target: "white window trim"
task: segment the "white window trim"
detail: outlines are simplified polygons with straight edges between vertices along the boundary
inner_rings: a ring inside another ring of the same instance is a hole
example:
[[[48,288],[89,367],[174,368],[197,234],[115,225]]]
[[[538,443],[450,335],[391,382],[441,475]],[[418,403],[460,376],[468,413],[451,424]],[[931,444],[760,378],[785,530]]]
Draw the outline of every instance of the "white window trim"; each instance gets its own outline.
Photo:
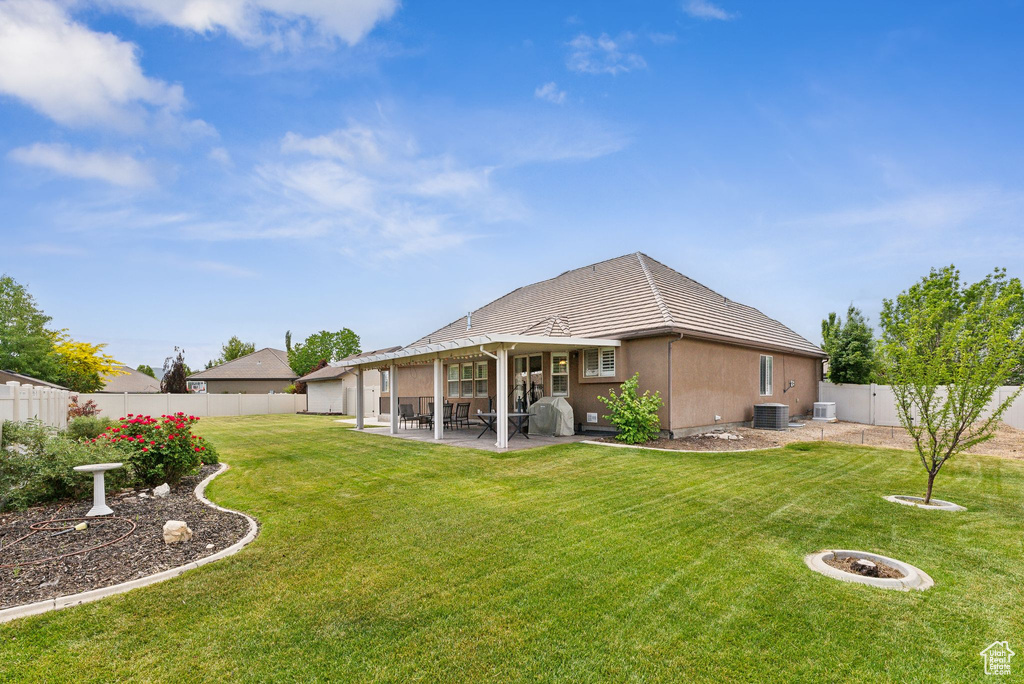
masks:
[[[474,364],[474,393],[477,398],[487,398],[488,396],[489,376],[488,365],[487,361],[479,361]],[[484,381],[485,389],[483,393],[480,393],[478,385],[479,381]],[[484,371],[483,377],[478,376],[478,369],[482,367]]]
[[[460,364],[460,394],[461,398],[473,398],[475,391],[475,366],[473,362]],[[466,382],[470,383],[469,392],[467,393],[464,386]],[[469,378],[466,377],[465,369],[469,367]]]
[[[614,347],[593,347],[584,350],[583,355],[583,369],[585,378],[604,378],[615,377],[617,373],[617,355]],[[586,356],[590,353],[595,353],[597,356],[597,368],[595,373],[592,373],[588,370]],[[605,352],[610,352],[612,355],[612,366],[610,372],[605,370],[602,363]]]
[[[461,364],[449,363],[447,368],[446,383],[447,396],[450,398],[460,398],[461,382]],[[452,369],[455,369],[456,378],[452,379]],[[453,383],[454,383],[456,391],[454,393],[451,391]]]
[[[773,396],[774,392],[774,384],[773,382],[774,368],[773,356],[762,354],[759,360],[759,390],[760,396]],[[764,365],[767,358],[767,366],[765,376],[765,383],[762,387],[761,380],[761,370]]]
[[[390,393],[390,371],[386,370],[380,371],[381,379],[381,393]]]
[[[570,389],[569,375],[570,371],[569,352],[551,352],[551,380],[549,384],[550,388],[551,396],[556,397],[568,397],[570,393]],[[566,385],[564,394],[555,394],[554,377],[566,377]],[[555,357],[565,357],[565,373],[555,373],[554,370],[556,368],[555,361]]]

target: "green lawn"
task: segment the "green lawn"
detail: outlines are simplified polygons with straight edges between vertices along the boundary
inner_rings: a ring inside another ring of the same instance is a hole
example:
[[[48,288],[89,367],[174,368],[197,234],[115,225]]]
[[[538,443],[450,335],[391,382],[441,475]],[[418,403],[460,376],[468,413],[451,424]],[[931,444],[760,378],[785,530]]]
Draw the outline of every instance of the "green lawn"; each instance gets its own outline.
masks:
[[[233,468],[208,489],[212,500],[256,515],[263,526],[259,538],[241,553],[171,581],[92,604],[0,625],[0,680],[195,680],[576,681],[971,681],[984,679],[979,651],[998,638],[1024,654],[1024,510],[1024,463],[971,455],[946,467],[937,482],[937,496],[968,506],[968,513],[927,512],[885,502],[882,494],[921,492],[925,474],[911,453],[811,443],[780,450],[726,455],[652,452],[570,444],[502,455],[446,448],[351,432],[326,417],[279,416],[208,419],[199,424]],[[803,555],[827,547],[859,548],[897,556],[931,573],[937,584],[931,591],[904,593],[838,582],[807,571]],[[1013,668],[1024,674],[1023,654]]]

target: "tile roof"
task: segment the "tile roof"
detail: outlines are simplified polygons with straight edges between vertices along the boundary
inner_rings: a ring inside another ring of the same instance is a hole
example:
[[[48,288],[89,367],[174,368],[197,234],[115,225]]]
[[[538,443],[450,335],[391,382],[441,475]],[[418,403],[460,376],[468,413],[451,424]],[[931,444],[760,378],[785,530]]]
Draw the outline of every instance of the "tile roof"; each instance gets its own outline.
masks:
[[[296,375],[291,369],[288,363],[287,353],[283,350],[264,348],[221,365],[189,375],[187,379],[206,380],[239,380],[262,379],[296,379]]]
[[[621,338],[673,332],[759,347],[780,349],[808,355],[825,356],[821,349],[786,326],[751,307],[734,302],[644,254],[637,252],[569,271],[551,279],[522,287],[416,341],[411,346],[447,341],[483,334],[535,335],[598,338]]]
[[[33,377],[7,370],[0,370],[0,383],[5,383],[11,381],[19,382],[23,385],[31,385],[47,387],[52,389],[67,390],[68,388],[57,384],[41,380]]]
[[[127,375],[105,376],[103,378],[105,385],[100,391],[104,393],[157,393],[161,392],[160,381],[144,373],[126,366],[121,366],[120,369],[129,373]]]
[[[383,349],[375,350],[352,355],[298,379],[298,381],[308,382],[312,382],[336,379],[353,370],[351,366],[346,363],[373,355],[392,352],[401,349],[401,347],[396,346]]]

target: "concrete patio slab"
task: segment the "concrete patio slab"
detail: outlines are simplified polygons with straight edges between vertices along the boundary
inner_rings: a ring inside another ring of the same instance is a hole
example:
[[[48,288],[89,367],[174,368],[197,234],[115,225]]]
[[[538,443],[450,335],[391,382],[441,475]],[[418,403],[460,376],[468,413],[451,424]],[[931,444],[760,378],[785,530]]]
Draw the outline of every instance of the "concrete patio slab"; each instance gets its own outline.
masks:
[[[529,437],[518,435],[511,438],[507,449],[498,449],[495,444],[496,438],[492,431],[478,438],[483,426],[475,426],[469,429],[445,430],[443,440],[435,440],[432,429],[415,428],[401,429],[397,434],[391,435],[388,428],[367,428],[362,431],[364,433],[417,441],[497,452],[502,451],[515,451],[552,445],[579,442],[589,438],[585,435],[576,435],[565,437],[542,436],[536,435]]]

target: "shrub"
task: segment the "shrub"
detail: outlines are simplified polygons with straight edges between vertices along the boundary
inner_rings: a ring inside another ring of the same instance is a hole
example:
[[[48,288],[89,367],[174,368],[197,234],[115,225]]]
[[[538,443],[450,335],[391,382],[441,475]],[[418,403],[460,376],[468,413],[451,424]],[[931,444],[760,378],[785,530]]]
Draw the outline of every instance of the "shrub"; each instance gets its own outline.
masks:
[[[134,478],[140,482],[150,486],[158,485],[165,482],[175,484],[184,476],[197,470],[201,463],[218,463],[216,451],[201,437],[192,434],[191,428],[200,418],[179,412],[173,415],[163,415],[158,419],[148,416],[130,414],[102,433],[94,442],[112,444],[122,452]]]
[[[100,410],[92,399],[88,400],[82,405],[77,404],[79,397],[76,395],[71,397],[68,410],[68,418],[71,419],[81,417],[95,416],[99,414]]]
[[[72,470],[77,465],[115,460],[118,454],[113,454],[111,445],[76,441],[37,422],[19,423],[6,422],[3,427],[3,438],[0,450],[0,510],[10,507],[23,508],[55,499],[71,497],[78,498],[88,495],[91,490],[91,476]],[[130,475],[124,469],[108,472],[108,480],[114,488],[126,486]]]
[[[67,437],[76,441],[91,440],[96,438],[114,424],[114,421],[106,417],[101,418],[93,416],[85,416],[72,419],[69,423],[65,433]]]
[[[609,408],[610,414],[605,416],[617,429],[616,439],[629,444],[637,444],[651,441],[660,435],[660,424],[658,412],[662,405],[661,393],[655,392],[652,396],[648,390],[642,396],[638,394],[639,373],[635,373],[633,377],[623,383],[620,387],[620,391],[618,395],[611,389],[608,397],[597,397]]]

